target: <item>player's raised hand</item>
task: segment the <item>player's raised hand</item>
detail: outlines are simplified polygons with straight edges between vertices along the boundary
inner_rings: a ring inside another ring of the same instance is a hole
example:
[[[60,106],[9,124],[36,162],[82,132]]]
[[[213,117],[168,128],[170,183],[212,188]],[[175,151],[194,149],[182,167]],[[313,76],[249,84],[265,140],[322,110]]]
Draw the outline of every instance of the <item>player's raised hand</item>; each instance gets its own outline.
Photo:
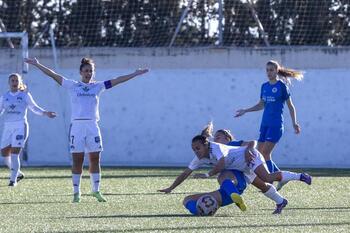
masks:
[[[35,58],[25,58],[24,61],[29,64],[34,65],[35,65],[39,64],[39,60],[38,62],[37,58],[33,57]]]
[[[158,190],[158,192],[162,192],[166,194],[171,193],[172,189],[168,188],[164,188],[166,189],[162,189]]]
[[[45,115],[50,118],[55,118],[57,116],[55,112],[47,111],[43,113],[45,114],[43,115]]]
[[[239,117],[245,114],[247,112],[243,109],[239,109],[238,111],[237,109],[235,116],[233,117]]]
[[[144,68],[140,68],[138,69],[133,73],[136,75],[141,75],[148,72],[150,70],[148,68],[142,69]]]
[[[296,124],[293,124],[293,128],[294,128],[296,134],[299,134],[301,131],[301,129],[298,123],[294,123]]]

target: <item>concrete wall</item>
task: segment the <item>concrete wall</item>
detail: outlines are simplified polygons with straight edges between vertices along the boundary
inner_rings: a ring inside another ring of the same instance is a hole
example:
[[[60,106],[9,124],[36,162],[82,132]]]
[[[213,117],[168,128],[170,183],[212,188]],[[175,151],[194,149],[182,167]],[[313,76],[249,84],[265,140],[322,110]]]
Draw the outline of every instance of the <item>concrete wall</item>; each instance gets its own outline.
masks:
[[[260,85],[266,81],[265,62],[270,59],[282,60],[285,65],[306,70],[305,80],[290,87],[302,129],[301,135],[294,135],[288,110],[285,108],[286,130],[273,155],[275,162],[281,166],[308,167],[350,167],[350,146],[347,142],[350,130],[350,95],[347,90],[350,85],[350,70],[345,67],[350,54],[347,49],[330,52],[324,48],[264,50],[201,49],[193,50],[139,49],[135,50],[115,49],[60,50],[59,72],[70,78],[79,80],[78,68],[82,56],[90,56],[95,59],[97,67],[96,79],[104,80],[133,71],[136,67],[146,65],[152,69],[150,73],[109,90],[102,94],[100,106],[101,118],[100,124],[105,148],[101,164],[107,165],[166,166],[183,166],[189,163],[193,157],[190,145],[191,138],[198,133],[208,120],[213,120],[216,128],[230,128],[238,139],[257,139],[262,112],[250,113],[238,119],[233,118],[234,111],[240,108],[253,106],[259,99]],[[70,111],[69,100],[66,92],[52,81],[33,67],[25,78],[35,100],[46,109],[57,111],[59,116],[53,120],[30,114],[29,165],[66,165],[70,163],[67,133],[69,125]],[[38,56],[42,63],[53,66],[50,50],[32,50],[30,56]],[[0,93],[6,92],[6,75],[0,75]]]

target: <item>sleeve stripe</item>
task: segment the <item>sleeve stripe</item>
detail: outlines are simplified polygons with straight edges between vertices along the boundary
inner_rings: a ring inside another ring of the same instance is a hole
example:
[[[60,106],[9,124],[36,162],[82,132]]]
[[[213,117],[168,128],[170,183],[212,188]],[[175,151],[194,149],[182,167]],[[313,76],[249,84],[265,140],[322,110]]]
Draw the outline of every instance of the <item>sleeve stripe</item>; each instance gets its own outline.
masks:
[[[112,88],[112,84],[110,80],[106,81],[104,83],[106,89]]]

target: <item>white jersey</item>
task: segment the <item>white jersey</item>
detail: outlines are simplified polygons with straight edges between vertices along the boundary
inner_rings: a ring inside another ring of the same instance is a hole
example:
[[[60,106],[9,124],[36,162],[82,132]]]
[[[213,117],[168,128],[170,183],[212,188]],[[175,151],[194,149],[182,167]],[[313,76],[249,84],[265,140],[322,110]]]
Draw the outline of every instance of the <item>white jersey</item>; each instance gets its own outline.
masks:
[[[209,158],[202,159],[198,159],[196,155],[190,164],[189,164],[188,168],[192,170],[198,169],[200,167],[204,165],[215,166],[219,160],[223,157],[225,157],[225,169],[236,169],[242,171],[246,170],[247,168],[249,169],[245,161],[244,153],[246,149],[246,147],[240,147],[230,146],[218,143],[212,142],[210,142],[210,151]]]
[[[88,120],[92,120],[99,121],[99,96],[106,88],[104,82],[85,83],[72,80],[68,79],[62,79],[62,87],[67,88],[69,92],[71,99],[71,120],[83,119]]]
[[[229,148],[226,145],[213,142],[210,142],[210,149],[209,158],[199,159],[196,155],[189,165],[188,168],[192,170],[195,170],[202,166],[215,166],[220,158],[227,156],[229,152]]]
[[[43,115],[43,114],[45,110],[41,108],[36,104],[31,95],[28,91],[18,91],[14,93],[9,91],[0,97],[0,113],[4,114],[5,121],[4,119],[4,123],[11,122],[22,121],[26,122],[27,120],[27,110],[28,108],[34,113],[38,115]]]
[[[225,166],[224,168],[229,170],[233,169],[238,170],[243,172],[246,177],[248,182],[251,183],[255,179],[256,175],[254,172],[256,168],[262,164],[265,164],[265,161],[262,155],[257,151],[255,150],[256,156],[252,162],[248,165],[245,160],[245,154],[246,146],[239,147],[235,146],[230,146],[214,142],[210,142],[210,151],[209,158],[201,159],[199,160],[196,156],[192,161],[188,167],[189,169],[194,170],[198,168],[203,165],[215,166],[219,160],[223,157],[225,158]]]

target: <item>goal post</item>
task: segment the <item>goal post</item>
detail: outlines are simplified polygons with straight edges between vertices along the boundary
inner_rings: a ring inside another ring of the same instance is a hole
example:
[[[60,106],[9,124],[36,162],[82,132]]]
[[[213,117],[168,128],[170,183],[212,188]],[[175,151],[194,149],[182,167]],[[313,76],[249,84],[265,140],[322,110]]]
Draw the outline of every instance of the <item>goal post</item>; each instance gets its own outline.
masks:
[[[13,62],[18,63],[18,59],[20,63],[18,66],[14,67],[10,65],[6,68],[5,66],[2,70],[8,72],[14,72],[27,73],[29,68],[28,64],[24,62],[24,59],[28,57],[28,36],[27,32],[23,31],[25,32],[0,32],[0,39],[6,39],[10,46],[10,49],[13,49],[18,51],[18,55],[17,53],[15,57],[18,58],[13,60],[10,59],[9,62]],[[16,47],[16,43],[12,43],[12,39],[19,39],[18,47]],[[16,69],[14,70],[9,70],[11,69]]]

